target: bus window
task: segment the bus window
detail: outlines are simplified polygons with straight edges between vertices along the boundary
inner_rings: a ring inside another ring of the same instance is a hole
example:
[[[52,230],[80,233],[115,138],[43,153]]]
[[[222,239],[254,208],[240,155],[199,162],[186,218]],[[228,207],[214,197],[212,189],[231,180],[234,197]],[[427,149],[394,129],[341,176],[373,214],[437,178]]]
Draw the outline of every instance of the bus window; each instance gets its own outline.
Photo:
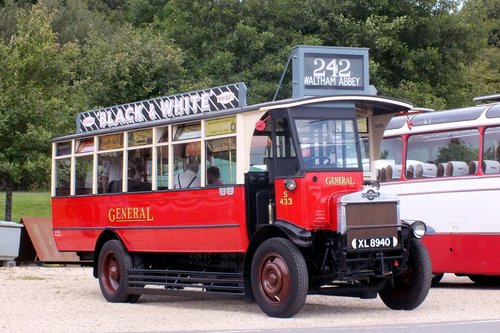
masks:
[[[304,161],[306,168],[313,168],[332,167],[338,169],[357,168],[361,168],[361,160],[358,154],[357,143],[358,136],[354,129],[354,122],[350,119],[297,119],[296,121],[302,157]]]
[[[161,127],[156,129],[157,133],[156,134],[158,139],[157,142],[160,143],[168,142],[168,127]]]
[[[56,196],[66,196],[70,195],[70,167],[71,165],[70,158],[65,158],[63,159],[58,159],[56,162],[55,180],[56,184]]]
[[[143,145],[147,145],[152,143],[152,130],[150,129],[148,130],[143,130],[131,132],[128,133],[128,143],[129,147],[131,147]]]
[[[75,169],[76,182],[75,195],[87,195],[92,193],[92,188],[93,166],[93,155],[86,155],[84,156],[78,156],[75,158],[75,162],[76,171]]]
[[[56,145],[56,156],[60,156],[69,155],[71,152],[71,142],[61,142]]]
[[[141,149],[136,149],[128,151],[128,185],[127,190],[128,192],[143,191],[151,190],[151,171],[152,165],[151,148],[143,148]]]
[[[220,173],[220,180],[226,184],[236,184],[236,137],[229,137],[220,139],[208,140],[206,142],[206,156],[207,160],[206,167],[214,166],[218,168]],[[206,184],[208,185],[211,180],[207,176]]]
[[[491,174],[500,173],[500,127],[492,127],[486,129],[484,133],[483,161],[481,168],[483,173],[487,174]]]
[[[182,125],[176,126],[174,140],[186,140],[196,138],[200,138],[201,136],[201,123],[194,123],[196,124],[192,124]]]
[[[149,148],[132,149],[128,151],[127,186],[127,191],[130,192],[151,190],[152,154],[152,148],[148,147]],[[128,147],[134,147],[149,145],[152,143],[152,129],[145,130],[141,130],[128,133]]]
[[[198,141],[173,145],[174,153],[174,188],[177,189],[195,188],[201,186],[200,181],[200,172],[201,150],[201,142]]]
[[[157,189],[160,190],[168,189],[168,146],[160,146],[156,148],[157,150]]]
[[[252,139],[250,150],[250,167],[249,172],[263,172],[267,171],[267,166],[266,161],[271,155],[271,141],[268,135],[260,136],[254,135]]]
[[[99,183],[98,186],[99,188],[98,193],[115,193],[122,192],[123,166],[123,154],[122,150],[117,152],[101,153],[98,156]]]
[[[90,153],[94,151],[94,142],[93,138],[89,138],[91,139],[87,139],[77,140],[75,153]]]

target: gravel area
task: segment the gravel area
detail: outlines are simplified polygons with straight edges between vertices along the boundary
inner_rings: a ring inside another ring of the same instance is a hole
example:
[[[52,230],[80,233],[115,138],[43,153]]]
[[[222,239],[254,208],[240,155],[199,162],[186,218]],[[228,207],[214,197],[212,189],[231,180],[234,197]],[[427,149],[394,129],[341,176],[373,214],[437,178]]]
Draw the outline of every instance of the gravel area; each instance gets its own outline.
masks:
[[[249,303],[242,299],[212,299],[201,296],[192,298],[143,295],[136,304],[115,304],[106,302],[101,295],[97,280],[93,278],[91,267],[43,267],[34,266],[30,267],[0,267],[0,332],[149,332],[248,329],[331,327],[422,323],[500,319],[500,288],[482,288],[475,285],[467,278],[446,274],[440,286],[432,289],[423,304],[413,311],[394,311],[387,308],[379,298],[367,300],[343,297],[309,296],[301,312],[291,319],[268,318],[254,303]]]

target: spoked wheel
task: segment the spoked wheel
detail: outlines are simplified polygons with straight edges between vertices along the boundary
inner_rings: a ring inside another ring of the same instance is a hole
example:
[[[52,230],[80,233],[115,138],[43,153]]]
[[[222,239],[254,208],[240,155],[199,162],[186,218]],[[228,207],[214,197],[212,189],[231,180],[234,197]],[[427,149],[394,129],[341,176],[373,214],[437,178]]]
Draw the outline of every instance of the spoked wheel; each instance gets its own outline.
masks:
[[[252,264],[251,279],[253,292],[255,299],[260,307],[268,316],[285,318],[290,317],[299,312],[305,302],[308,290],[308,275],[306,263],[301,253],[297,247],[287,239],[279,238],[273,238],[264,242],[256,251]]]
[[[394,285],[388,285],[378,293],[383,301],[389,308],[396,310],[411,310],[419,306],[425,299],[431,286],[432,276],[432,270],[430,258],[427,250],[421,242],[416,239],[411,239],[409,258],[407,270],[399,276],[394,277]]]
[[[101,250],[98,261],[98,274],[100,289],[105,299],[110,302],[134,302],[138,300],[141,295],[132,294],[128,294],[127,291],[129,276],[128,270],[132,268],[132,260],[130,254],[126,251],[118,240],[111,240],[106,242]]]

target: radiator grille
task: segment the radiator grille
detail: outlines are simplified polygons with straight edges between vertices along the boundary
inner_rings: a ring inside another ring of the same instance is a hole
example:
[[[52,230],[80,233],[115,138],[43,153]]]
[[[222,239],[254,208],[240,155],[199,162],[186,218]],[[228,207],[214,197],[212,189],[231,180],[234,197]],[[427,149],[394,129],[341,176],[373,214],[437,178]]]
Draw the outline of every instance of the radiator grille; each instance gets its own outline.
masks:
[[[397,202],[371,202],[369,203],[350,203],[345,206],[347,234],[348,245],[349,243],[350,245],[353,238],[361,239],[366,238],[391,237],[397,237],[398,231],[396,227],[398,220]],[[381,227],[388,225],[390,227]]]

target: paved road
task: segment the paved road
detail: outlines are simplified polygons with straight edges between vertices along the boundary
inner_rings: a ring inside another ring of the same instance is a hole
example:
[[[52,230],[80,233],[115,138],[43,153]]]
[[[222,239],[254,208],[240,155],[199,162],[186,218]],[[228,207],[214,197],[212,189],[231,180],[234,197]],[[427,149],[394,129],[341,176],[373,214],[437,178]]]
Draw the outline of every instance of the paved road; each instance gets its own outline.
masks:
[[[467,332],[477,324],[486,333],[492,326],[497,333],[500,316],[500,288],[480,288],[465,277],[445,276],[440,287],[431,289],[428,297],[420,307],[412,311],[394,311],[387,308],[379,298],[367,300],[341,297],[309,296],[301,312],[291,319],[270,318],[261,312],[257,305],[240,299],[223,300],[206,298],[202,296],[191,298],[169,297],[144,295],[137,304],[118,304],[106,302],[101,295],[97,280],[93,278],[91,268],[73,267],[21,267],[7,268],[1,267],[0,272],[0,332],[197,332],[201,331],[216,332],[283,332],[297,329],[304,332],[323,332],[331,330],[336,333],[355,332],[385,333],[390,332],[442,332],[446,328],[450,333]]]

